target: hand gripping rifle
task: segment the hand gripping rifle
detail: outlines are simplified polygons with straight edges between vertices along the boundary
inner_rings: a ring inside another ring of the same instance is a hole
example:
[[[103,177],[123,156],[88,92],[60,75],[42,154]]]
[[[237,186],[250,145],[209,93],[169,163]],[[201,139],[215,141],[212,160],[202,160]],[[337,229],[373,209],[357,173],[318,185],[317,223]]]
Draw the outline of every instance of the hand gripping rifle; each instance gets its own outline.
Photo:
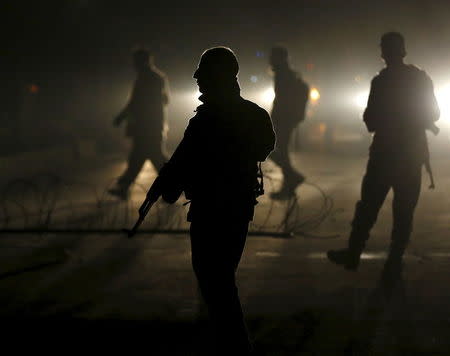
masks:
[[[127,234],[129,238],[133,237],[136,233],[140,225],[141,225],[152,206],[153,206],[162,194],[162,187],[161,178],[158,176],[152,185],[147,193],[146,197],[139,209],[139,217],[134,225],[131,230],[125,228],[124,230]]]

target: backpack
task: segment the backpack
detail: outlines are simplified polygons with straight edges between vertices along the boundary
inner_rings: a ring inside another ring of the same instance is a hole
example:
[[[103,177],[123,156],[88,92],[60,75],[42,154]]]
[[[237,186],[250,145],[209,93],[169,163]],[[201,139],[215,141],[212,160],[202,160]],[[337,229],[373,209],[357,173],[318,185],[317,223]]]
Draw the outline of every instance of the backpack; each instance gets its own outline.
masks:
[[[309,98],[309,94],[310,90],[308,85],[300,78],[296,77],[293,88],[293,98],[295,98],[292,103],[295,116],[300,122],[304,121],[306,115],[305,114],[306,106]]]

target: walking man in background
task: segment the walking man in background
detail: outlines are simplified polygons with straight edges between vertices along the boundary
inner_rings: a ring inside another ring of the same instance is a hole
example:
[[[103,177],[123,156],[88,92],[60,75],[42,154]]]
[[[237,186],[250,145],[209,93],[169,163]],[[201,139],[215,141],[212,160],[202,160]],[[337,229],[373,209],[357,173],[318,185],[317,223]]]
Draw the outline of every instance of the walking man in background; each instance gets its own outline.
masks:
[[[277,147],[270,157],[281,169],[283,174],[283,184],[279,192],[272,193],[271,197],[274,199],[286,199],[290,197],[294,194],[295,188],[305,180],[304,176],[293,168],[289,156],[289,143],[293,132],[297,125],[305,119],[305,110],[309,95],[309,87],[296,72],[291,69],[288,60],[288,52],[286,48],[282,47],[275,47],[271,49],[270,64],[274,74],[274,86],[275,96],[271,115],[277,137]]]
[[[406,53],[404,39],[400,33],[392,32],[383,35],[381,39],[381,55],[387,66],[372,81],[367,107],[364,113],[364,121],[369,132],[374,133],[366,173],[362,183],[361,198],[356,207],[347,249],[328,251],[328,259],[350,270],[356,270],[360,261],[360,256],[369,237],[369,233],[376,221],[378,213],[390,189],[394,191],[393,210],[393,225],[389,253],[382,275],[382,281],[388,283],[394,282],[401,277],[402,265],[402,257],[409,241],[412,230],[414,211],[420,195],[422,167],[425,163],[429,168],[429,154],[426,133],[426,128],[437,134],[439,129],[433,123],[438,120],[440,114],[434,94],[432,81],[425,72],[412,65],[404,64]]]
[[[168,104],[168,92],[167,79],[164,73],[157,69],[154,64],[153,58],[147,50],[139,49],[134,52],[133,57],[134,66],[137,75],[129,102],[119,115],[114,119],[114,124],[117,128],[122,122],[126,120],[126,134],[132,141],[132,147],[129,155],[127,168],[118,180],[116,186],[107,192],[124,200],[128,197],[129,188],[139,173],[146,160],[150,160],[158,172],[166,160],[165,146],[166,130],[166,122],[163,108]]]

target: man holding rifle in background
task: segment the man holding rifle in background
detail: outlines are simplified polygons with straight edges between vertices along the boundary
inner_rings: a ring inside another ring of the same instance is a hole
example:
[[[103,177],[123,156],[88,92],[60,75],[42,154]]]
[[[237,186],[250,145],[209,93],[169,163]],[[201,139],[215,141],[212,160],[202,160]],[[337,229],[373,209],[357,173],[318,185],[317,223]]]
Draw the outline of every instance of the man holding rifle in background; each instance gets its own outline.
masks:
[[[263,193],[258,177],[261,172],[257,162],[264,161],[275,146],[275,136],[270,118],[267,112],[253,103],[242,98],[237,78],[239,67],[236,57],[230,49],[223,47],[215,47],[204,52],[194,76],[197,81],[201,95],[199,99],[203,104],[198,107],[195,115],[190,121],[183,138],[170,160],[164,165],[149,192],[140,212],[141,218],[161,195],[169,203],[175,202],[183,191],[191,202],[187,218],[191,223],[190,231],[192,254],[192,264],[217,337],[217,355],[249,355],[251,350],[235,280],[235,274],[242,255],[247,235],[249,222],[253,217],[257,196]]]
[[[361,254],[369,237],[369,233],[376,221],[378,213],[390,189],[394,191],[393,208],[393,224],[389,254],[382,275],[382,281],[385,286],[390,286],[401,277],[402,265],[402,257],[409,241],[412,230],[414,212],[420,193],[422,168],[424,164],[432,180],[430,188],[434,187],[429,160],[429,154],[426,133],[427,128],[436,134],[440,131],[434,124],[440,114],[434,94],[432,81],[425,72],[412,65],[405,64],[403,60],[406,55],[404,39],[400,33],[392,32],[383,35],[381,39],[381,55],[387,66],[372,81],[367,107],[364,113],[364,121],[369,132],[374,133],[369,159],[361,190],[361,199],[356,205],[347,249],[328,251],[328,258],[333,262],[350,270],[356,270],[359,264]]]

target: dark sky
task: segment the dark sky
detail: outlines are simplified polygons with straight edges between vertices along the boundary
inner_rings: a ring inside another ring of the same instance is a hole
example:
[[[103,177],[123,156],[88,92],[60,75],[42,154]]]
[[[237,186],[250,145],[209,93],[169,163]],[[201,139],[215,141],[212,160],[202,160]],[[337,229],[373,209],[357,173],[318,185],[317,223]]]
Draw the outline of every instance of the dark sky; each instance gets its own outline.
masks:
[[[405,35],[409,54],[408,60],[426,69],[435,81],[450,79],[450,45],[450,1],[411,0],[405,1],[345,1],[339,0],[265,1],[151,1],[61,0],[57,1],[10,1],[0,12],[3,26],[2,39],[6,62],[1,68],[11,82],[36,83],[42,88],[41,95],[48,103],[45,110],[61,104],[66,112],[75,115],[73,107],[77,108],[76,117],[91,117],[92,109],[101,107],[102,103],[109,103],[111,113],[121,105],[133,77],[130,61],[130,50],[137,45],[147,46],[155,53],[157,65],[168,74],[172,90],[195,91],[195,84],[191,77],[202,50],[215,45],[228,45],[237,53],[241,66],[241,84],[249,81],[250,75],[259,75],[269,82],[267,58],[255,56],[257,52],[266,53],[274,43],[284,43],[289,49],[294,67],[303,74],[308,82],[319,86],[328,98],[359,75],[363,78],[362,86],[368,86],[369,80],[382,66],[379,56],[378,41],[384,31],[399,30]],[[11,90],[7,87],[1,89],[9,95],[1,95],[8,102]],[[306,73],[307,64],[314,64],[314,71]],[[88,98],[81,104],[81,96]]]
[[[242,1],[213,2],[197,1],[130,1],[72,0],[68,1],[19,1],[11,2],[2,13],[6,47],[15,59],[19,58],[29,66],[55,68],[64,67],[90,69],[100,66],[115,66],[127,60],[130,48],[139,43],[146,45],[153,49],[166,69],[173,67],[182,70],[196,62],[202,49],[213,45],[222,44],[232,46],[242,58],[251,57],[257,50],[265,50],[275,42],[282,42],[288,45],[295,57],[312,58],[321,62],[348,57],[363,57],[377,53],[376,42],[381,32],[394,29],[404,32],[411,52],[424,53],[416,48],[435,49],[441,55],[446,54],[449,34],[450,1],[339,1],[335,0],[271,1],[246,2]]]

